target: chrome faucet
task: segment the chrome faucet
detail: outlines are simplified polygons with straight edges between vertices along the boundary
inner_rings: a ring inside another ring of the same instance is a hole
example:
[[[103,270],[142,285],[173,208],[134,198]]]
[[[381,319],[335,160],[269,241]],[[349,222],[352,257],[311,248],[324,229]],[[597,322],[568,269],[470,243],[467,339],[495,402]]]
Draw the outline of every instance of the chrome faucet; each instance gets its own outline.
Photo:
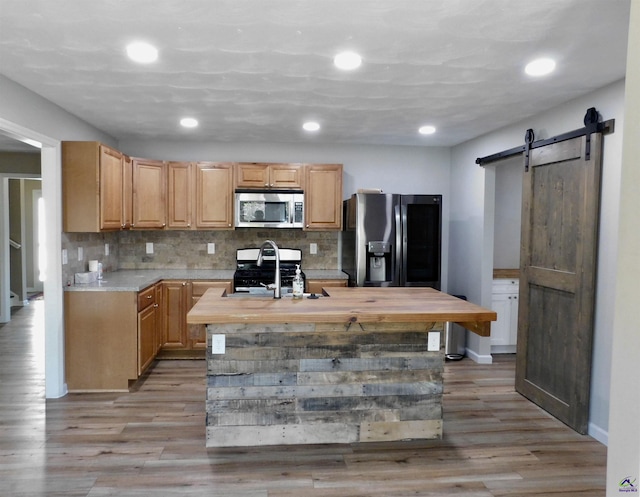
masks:
[[[263,252],[266,247],[270,246],[274,249],[275,253],[275,259],[276,263],[275,268],[275,279],[274,283],[267,286],[267,289],[271,289],[274,290],[274,299],[281,299],[281,285],[280,262],[279,251],[278,247],[274,241],[270,240],[267,240],[261,245],[257,261],[257,266],[261,266],[263,261]]]

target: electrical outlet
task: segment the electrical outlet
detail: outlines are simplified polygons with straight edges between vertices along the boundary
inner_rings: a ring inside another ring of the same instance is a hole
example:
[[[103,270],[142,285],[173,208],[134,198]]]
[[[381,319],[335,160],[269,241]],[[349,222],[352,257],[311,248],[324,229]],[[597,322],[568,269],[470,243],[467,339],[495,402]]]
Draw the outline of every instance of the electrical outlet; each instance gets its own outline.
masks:
[[[428,337],[427,350],[430,351],[439,351],[440,349],[440,332],[438,331],[433,331],[435,332],[430,332],[428,333]]]
[[[84,247],[78,247],[77,252],[78,257],[78,261],[82,261],[84,259],[83,248]]]
[[[317,243],[310,243],[310,254],[314,255],[318,253],[317,252],[318,248]]]
[[[104,251],[105,256],[108,256],[110,252],[109,249],[109,245],[110,244],[106,243],[105,242]]]
[[[68,256],[67,249],[62,249],[62,264],[64,265],[68,264]]]
[[[154,252],[153,243],[151,242],[147,242],[146,245],[146,254],[153,254]]]
[[[221,334],[212,334],[212,354],[225,354],[225,335]]]
[[[215,243],[207,243],[207,253],[210,254],[215,254]]]

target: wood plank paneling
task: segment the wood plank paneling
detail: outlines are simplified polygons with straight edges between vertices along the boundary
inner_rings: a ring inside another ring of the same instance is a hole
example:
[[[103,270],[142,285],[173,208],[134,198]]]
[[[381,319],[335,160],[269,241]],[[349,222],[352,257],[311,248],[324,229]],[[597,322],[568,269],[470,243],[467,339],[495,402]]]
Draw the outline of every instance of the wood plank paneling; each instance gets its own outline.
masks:
[[[442,373],[444,362],[443,350],[427,351],[427,333],[434,331],[442,333],[443,323],[367,323],[355,325],[339,323],[268,324],[209,325],[208,329],[207,446],[214,447],[279,444],[341,443],[345,441],[383,441],[413,438],[439,438],[442,434]],[[211,336],[225,331],[225,354],[212,354],[211,349]]]

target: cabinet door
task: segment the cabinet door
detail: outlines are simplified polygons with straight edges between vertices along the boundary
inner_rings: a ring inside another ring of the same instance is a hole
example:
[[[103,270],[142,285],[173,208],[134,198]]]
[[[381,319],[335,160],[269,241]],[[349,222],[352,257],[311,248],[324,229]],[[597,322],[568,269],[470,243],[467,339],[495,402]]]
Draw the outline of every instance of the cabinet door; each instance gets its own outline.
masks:
[[[164,308],[163,317],[163,330],[162,349],[184,349],[188,346],[187,335],[186,320],[188,289],[188,281],[165,281],[163,284],[163,304]]]
[[[510,312],[509,335],[509,345],[517,345],[518,323],[518,294],[513,294],[510,303]]]
[[[493,294],[492,299],[492,308],[497,314],[497,320],[491,323],[491,335],[490,342],[491,346],[501,346],[512,345],[511,338],[510,328],[512,321],[511,312],[513,295],[509,294]]]
[[[123,222],[123,171],[122,154],[117,151],[103,145],[100,145],[100,221],[100,226],[101,230],[121,229]]]
[[[192,175],[192,164],[187,162],[169,162],[167,165],[168,188],[167,203],[168,216],[167,223],[167,228],[182,229],[191,229],[192,202],[193,204],[192,193],[193,184]]]
[[[156,342],[157,312],[155,305],[151,305],[138,314],[138,376],[144,372],[154,359],[156,352],[155,346]]]
[[[155,297],[156,319],[156,325],[154,333],[154,355],[156,355],[162,346],[163,340],[163,330],[165,306],[164,307],[163,283],[157,283],[154,287]]]
[[[233,281],[193,281],[191,287],[191,299],[189,309],[190,310],[201,297],[207,289],[213,288],[227,291],[227,293],[232,293]],[[189,329],[189,333],[190,345],[192,349],[205,349],[207,344],[206,341],[206,325],[188,325]]]
[[[268,187],[269,183],[269,173],[268,168],[265,164],[251,163],[238,163],[236,169],[236,188],[249,188],[264,189]]]
[[[194,183],[195,199],[196,228],[232,229],[233,209],[233,166],[229,163],[198,162],[195,167]]]
[[[303,169],[299,164],[271,164],[268,169],[269,171],[269,188],[282,189],[302,189]]]
[[[133,222],[133,175],[132,162],[131,158],[127,156],[123,156],[122,161],[123,184],[122,213],[122,229],[130,229]]]
[[[324,231],[341,229],[342,225],[342,164],[315,164],[306,166],[305,183],[305,230],[320,230]]]
[[[133,227],[138,228],[163,228],[166,224],[165,201],[165,167],[164,162],[141,159],[133,159],[133,214],[134,220]]]

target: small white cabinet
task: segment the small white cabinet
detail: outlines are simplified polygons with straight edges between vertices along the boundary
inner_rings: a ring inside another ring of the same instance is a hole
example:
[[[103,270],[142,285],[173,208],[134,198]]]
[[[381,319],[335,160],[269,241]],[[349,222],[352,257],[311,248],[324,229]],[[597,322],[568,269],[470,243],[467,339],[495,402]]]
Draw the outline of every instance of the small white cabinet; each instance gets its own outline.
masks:
[[[492,294],[492,308],[497,314],[497,321],[491,323],[491,336],[490,340],[492,353],[515,353],[517,341],[519,280],[515,279],[501,279],[493,279]]]

